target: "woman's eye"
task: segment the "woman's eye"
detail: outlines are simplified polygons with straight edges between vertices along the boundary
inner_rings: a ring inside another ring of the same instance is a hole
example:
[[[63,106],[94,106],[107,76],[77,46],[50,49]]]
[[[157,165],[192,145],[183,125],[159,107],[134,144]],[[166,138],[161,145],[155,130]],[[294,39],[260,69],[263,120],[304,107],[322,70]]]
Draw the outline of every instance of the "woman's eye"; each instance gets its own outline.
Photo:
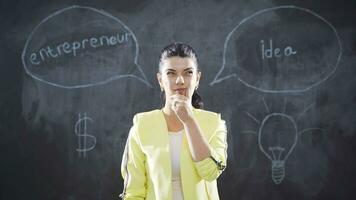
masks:
[[[187,71],[187,74],[193,74],[193,71]]]

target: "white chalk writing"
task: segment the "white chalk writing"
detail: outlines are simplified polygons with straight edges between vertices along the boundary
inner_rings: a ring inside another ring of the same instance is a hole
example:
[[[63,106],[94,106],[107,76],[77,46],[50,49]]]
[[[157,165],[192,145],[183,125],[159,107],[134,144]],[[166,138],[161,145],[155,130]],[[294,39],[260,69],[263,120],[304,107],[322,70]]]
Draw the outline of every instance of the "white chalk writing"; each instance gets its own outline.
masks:
[[[85,39],[68,42],[66,41],[59,44],[54,47],[48,45],[40,49],[36,52],[31,53],[29,59],[31,63],[35,65],[39,65],[45,61],[50,58],[57,58],[66,54],[70,54],[74,57],[78,55],[78,51],[83,50],[89,48],[97,48],[107,46],[114,46],[122,44],[128,41],[130,36],[130,33],[119,34],[114,35],[104,35],[97,37],[83,38]]]

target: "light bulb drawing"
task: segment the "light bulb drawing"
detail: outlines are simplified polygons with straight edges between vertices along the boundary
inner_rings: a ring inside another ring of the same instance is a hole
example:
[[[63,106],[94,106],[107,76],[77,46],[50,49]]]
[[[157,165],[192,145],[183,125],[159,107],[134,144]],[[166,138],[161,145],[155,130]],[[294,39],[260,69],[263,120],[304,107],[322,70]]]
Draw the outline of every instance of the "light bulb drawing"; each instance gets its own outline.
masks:
[[[292,117],[282,113],[271,113],[264,118],[259,129],[258,134],[258,143],[260,149],[264,154],[271,162],[272,179],[275,184],[280,184],[285,176],[285,163],[288,158],[292,152],[296,145],[298,140],[298,132],[296,123]],[[281,138],[284,138],[288,136],[287,140],[291,140],[290,144],[284,140],[285,144],[280,142]],[[267,140],[273,140],[268,142],[263,142],[263,139],[268,136]],[[275,131],[274,133],[269,132],[271,131]],[[278,131],[282,129],[284,131]],[[287,152],[286,154],[283,152]]]
[[[298,126],[296,121],[291,115],[285,114],[286,108],[286,99],[284,102],[284,107],[282,112],[271,112],[266,103],[263,97],[262,99],[265,107],[268,113],[261,121],[248,112],[246,113],[253,121],[259,125],[258,131],[247,130],[243,133],[254,134],[258,137],[258,145],[260,150],[271,163],[271,178],[276,185],[281,184],[284,179],[286,175],[285,165],[287,160],[295,148],[298,142],[298,138],[300,134],[310,131],[317,130],[323,130],[319,128],[308,128],[298,132]],[[305,108],[297,118],[298,119],[308,111],[311,108],[313,104]]]

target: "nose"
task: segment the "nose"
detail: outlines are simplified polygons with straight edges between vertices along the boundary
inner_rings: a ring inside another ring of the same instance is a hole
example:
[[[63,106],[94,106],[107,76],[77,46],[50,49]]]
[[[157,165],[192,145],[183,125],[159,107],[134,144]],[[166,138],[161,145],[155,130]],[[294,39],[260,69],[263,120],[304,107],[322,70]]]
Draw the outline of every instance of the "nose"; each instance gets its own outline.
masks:
[[[184,78],[180,75],[179,75],[176,80],[176,84],[184,84]]]

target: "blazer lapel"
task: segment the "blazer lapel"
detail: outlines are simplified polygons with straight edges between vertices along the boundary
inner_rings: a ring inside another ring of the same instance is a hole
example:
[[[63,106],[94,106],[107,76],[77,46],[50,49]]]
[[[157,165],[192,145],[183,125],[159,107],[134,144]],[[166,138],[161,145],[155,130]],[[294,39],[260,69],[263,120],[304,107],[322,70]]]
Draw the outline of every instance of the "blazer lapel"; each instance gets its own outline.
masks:
[[[158,110],[157,122],[157,132],[153,138],[154,142],[159,152],[157,156],[158,167],[158,165],[162,167],[162,168],[157,171],[156,173],[160,174],[159,176],[160,180],[159,193],[164,193],[167,195],[165,199],[171,199],[172,197],[172,186],[171,182],[172,178],[172,174],[171,157],[169,147],[169,142],[168,129],[164,115],[162,110]]]

